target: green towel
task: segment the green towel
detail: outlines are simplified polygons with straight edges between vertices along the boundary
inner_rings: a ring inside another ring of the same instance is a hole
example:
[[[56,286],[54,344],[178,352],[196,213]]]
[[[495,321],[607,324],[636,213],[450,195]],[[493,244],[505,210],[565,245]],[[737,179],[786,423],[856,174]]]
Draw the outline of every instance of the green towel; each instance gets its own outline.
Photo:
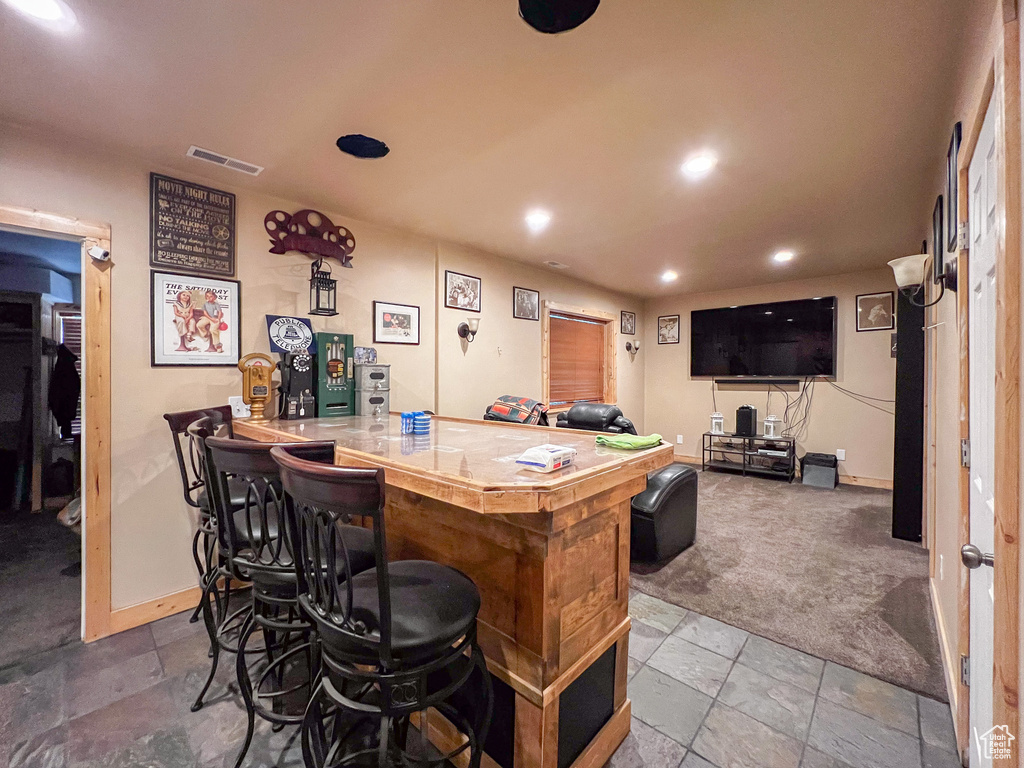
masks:
[[[655,447],[660,445],[662,439],[660,434],[654,434],[647,436],[640,436],[628,434],[601,434],[596,437],[596,445],[603,445],[615,448],[631,450],[640,450]]]

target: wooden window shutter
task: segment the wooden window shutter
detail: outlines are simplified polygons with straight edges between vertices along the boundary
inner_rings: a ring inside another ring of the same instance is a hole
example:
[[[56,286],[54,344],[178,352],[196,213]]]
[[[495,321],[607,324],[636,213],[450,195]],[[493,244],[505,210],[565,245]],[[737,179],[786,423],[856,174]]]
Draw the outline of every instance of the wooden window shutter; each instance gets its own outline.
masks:
[[[549,369],[550,405],[572,404],[578,402],[602,402],[605,396],[604,387],[605,323],[575,316],[550,313]]]

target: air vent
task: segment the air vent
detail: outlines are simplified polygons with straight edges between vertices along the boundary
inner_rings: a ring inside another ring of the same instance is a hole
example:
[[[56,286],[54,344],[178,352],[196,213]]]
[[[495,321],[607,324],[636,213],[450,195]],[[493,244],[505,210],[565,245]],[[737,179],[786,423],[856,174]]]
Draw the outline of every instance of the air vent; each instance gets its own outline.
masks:
[[[545,265],[554,269],[564,270],[569,269],[569,265],[554,260],[544,261]]]
[[[222,155],[193,145],[188,149],[187,156],[203,160],[253,176],[259,175],[264,169],[263,167],[245,162],[240,160]]]

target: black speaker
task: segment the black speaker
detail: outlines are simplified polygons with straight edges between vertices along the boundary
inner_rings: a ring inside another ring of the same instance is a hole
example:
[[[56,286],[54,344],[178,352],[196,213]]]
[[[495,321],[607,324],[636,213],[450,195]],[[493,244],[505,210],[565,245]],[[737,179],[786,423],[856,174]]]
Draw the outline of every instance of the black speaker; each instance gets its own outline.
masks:
[[[757,409],[750,405],[745,405],[738,408],[736,414],[736,424],[735,435],[752,437],[757,435]]]
[[[591,17],[598,7],[600,0],[519,0],[520,15],[529,25],[538,31],[548,34],[555,34],[571,30],[581,25]]]
[[[898,292],[896,318],[897,336],[896,355],[895,422],[892,534],[894,538],[917,542],[922,541],[924,426],[924,376],[925,368],[924,309],[912,304],[903,293]]]

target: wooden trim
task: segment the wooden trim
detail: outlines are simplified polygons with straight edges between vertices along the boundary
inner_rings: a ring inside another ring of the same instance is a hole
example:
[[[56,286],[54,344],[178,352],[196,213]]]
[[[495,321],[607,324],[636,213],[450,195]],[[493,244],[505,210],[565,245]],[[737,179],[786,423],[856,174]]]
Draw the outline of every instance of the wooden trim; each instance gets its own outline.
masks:
[[[859,476],[839,474],[839,480],[840,484],[855,486],[892,490],[893,488],[893,481],[889,479],[872,478]]]
[[[839,474],[839,482],[842,484],[856,486],[860,486],[892,490],[894,482],[890,479],[871,478],[867,477]],[[674,453],[674,461],[690,464],[701,465],[702,461],[700,457],[692,456],[680,453]]]
[[[969,344],[969,284],[970,272],[968,255],[965,249],[957,258],[958,270],[958,280],[965,288],[957,293],[957,311],[959,342],[959,436],[961,440],[969,439],[970,431],[969,405],[970,401]],[[961,682],[959,672],[955,669],[951,684],[946,683],[951,703],[955,701],[954,720],[959,754],[968,754],[970,749],[969,688]],[[970,650],[969,618],[970,614],[970,571],[953,562],[958,571],[957,588],[957,658],[969,656]],[[970,468],[961,465],[958,478],[959,513],[957,528],[957,551],[969,542]],[[958,186],[959,210],[966,216],[969,193],[967,167],[960,170],[960,181]]]
[[[603,364],[604,392],[603,402],[610,404],[617,404],[617,351],[619,334],[618,319],[613,313],[597,310],[583,308],[544,299],[542,303],[541,321],[542,347],[541,372],[542,376],[542,401],[550,405],[550,312],[564,313],[602,322],[605,330],[605,352]],[[555,414],[561,409],[554,409]]]
[[[121,632],[139,626],[188,610],[194,610],[200,599],[201,591],[200,586],[194,586],[141,603],[112,611],[110,615],[110,634]]]
[[[953,653],[946,640],[946,623],[945,618],[941,611],[941,607],[936,589],[936,583],[933,579],[929,579],[929,592],[933,615],[935,616],[938,632],[943,673],[947,690],[950,694],[950,704],[955,722],[962,704],[964,713],[968,711],[967,700],[967,687],[959,685],[959,656]]]
[[[995,487],[994,648],[995,654],[993,718],[995,724],[1004,724],[1019,737],[1019,591],[1020,554],[1019,542],[1021,429],[1020,394],[1021,290],[1021,170],[1020,45],[1018,21],[1014,12],[1012,20],[1003,25],[1001,45],[995,63],[997,88],[1002,100],[1001,121],[997,121],[998,215],[1003,223],[996,245],[996,281],[995,414]]]
[[[111,226],[29,209],[0,204],[0,225],[76,237],[83,240],[82,302],[84,342],[84,418],[85,440],[83,453],[82,482],[84,490],[83,560],[83,640],[88,642],[111,634],[110,507],[110,486],[111,470],[110,285],[112,262],[97,262],[86,255],[86,248],[97,245],[107,251],[111,250]]]

